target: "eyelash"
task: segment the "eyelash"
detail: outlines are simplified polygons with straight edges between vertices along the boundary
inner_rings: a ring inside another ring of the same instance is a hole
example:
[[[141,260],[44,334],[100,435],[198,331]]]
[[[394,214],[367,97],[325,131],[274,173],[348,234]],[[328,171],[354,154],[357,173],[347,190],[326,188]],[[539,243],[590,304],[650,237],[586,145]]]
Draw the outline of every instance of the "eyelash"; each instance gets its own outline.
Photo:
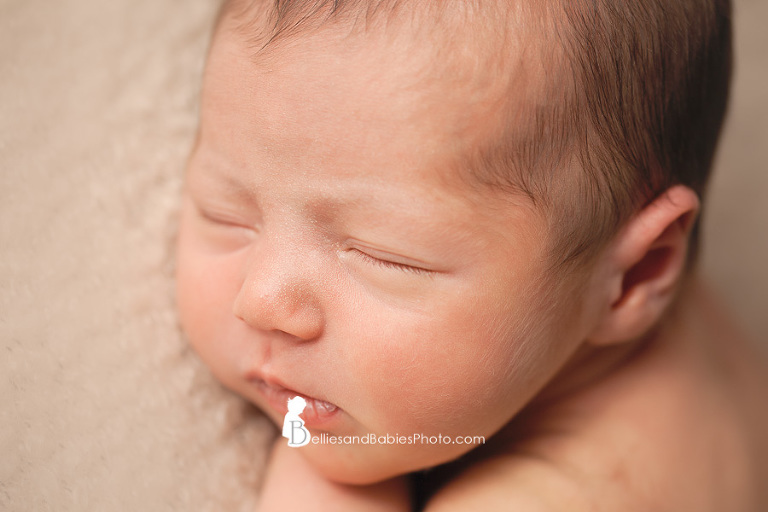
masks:
[[[377,266],[396,269],[402,271],[417,274],[431,274],[431,271],[423,268],[413,266],[376,258],[362,251],[356,249],[352,249],[358,256]]]
[[[432,271],[422,268],[377,258],[357,249],[352,248],[352,250],[360,257],[368,262],[377,266],[393,269],[415,274],[430,275]],[[245,226],[222,219],[200,208],[199,211],[200,215],[208,222],[220,225],[250,229]]]
[[[245,229],[253,229],[249,226],[246,226],[245,224],[221,217],[215,214],[212,214],[206,211],[201,208],[198,209],[201,217],[206,221],[213,224],[222,226],[235,227]]]

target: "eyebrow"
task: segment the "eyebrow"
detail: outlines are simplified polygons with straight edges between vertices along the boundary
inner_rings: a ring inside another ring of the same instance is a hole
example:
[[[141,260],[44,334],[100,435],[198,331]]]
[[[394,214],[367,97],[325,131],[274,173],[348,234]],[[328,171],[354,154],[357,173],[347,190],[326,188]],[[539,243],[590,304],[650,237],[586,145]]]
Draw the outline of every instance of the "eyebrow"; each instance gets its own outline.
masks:
[[[203,151],[193,155],[188,174],[197,184],[197,190],[204,193],[209,187],[224,193],[243,204],[258,205],[262,202],[256,185],[228,170],[236,167],[225,159],[209,151]],[[299,207],[312,221],[321,225],[331,225],[343,218],[343,210],[356,208],[380,210],[388,206],[375,201],[379,194],[371,194],[370,190],[347,190],[344,195],[333,194],[331,189],[331,193],[313,194],[305,199]],[[459,233],[443,228],[441,238],[464,242],[468,238],[466,232]],[[418,227],[421,223],[412,218],[408,228]]]
[[[238,199],[255,202],[257,199],[254,187],[249,186],[240,179],[222,169],[227,166],[216,162],[213,158],[196,155],[192,159],[193,165],[189,165],[185,183],[188,187],[189,182],[196,183],[202,182],[206,189],[207,188],[214,186],[238,197]]]

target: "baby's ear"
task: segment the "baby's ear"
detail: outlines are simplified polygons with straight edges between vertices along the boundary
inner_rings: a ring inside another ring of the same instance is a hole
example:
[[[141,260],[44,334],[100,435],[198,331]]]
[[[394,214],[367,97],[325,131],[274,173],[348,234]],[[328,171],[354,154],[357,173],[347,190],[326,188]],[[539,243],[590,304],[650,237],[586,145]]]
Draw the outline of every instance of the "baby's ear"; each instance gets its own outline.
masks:
[[[598,345],[606,345],[637,339],[657,323],[674,296],[684,271],[687,258],[690,230],[699,211],[699,198],[690,188],[678,185],[669,189],[633,217],[619,233],[604,255],[604,263],[607,271],[601,284],[607,298],[588,342]]]

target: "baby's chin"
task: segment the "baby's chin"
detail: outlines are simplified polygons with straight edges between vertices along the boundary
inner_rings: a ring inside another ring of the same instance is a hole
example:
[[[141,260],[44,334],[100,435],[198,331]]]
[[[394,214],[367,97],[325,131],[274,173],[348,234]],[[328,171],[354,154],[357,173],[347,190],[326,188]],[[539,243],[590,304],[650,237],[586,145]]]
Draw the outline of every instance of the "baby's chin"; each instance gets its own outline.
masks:
[[[307,445],[296,448],[319,475],[326,479],[340,484],[365,485],[381,482],[413,471],[406,468],[404,464],[395,464],[391,461],[384,465],[377,463],[385,453],[377,453],[382,446],[373,447],[362,445],[324,444],[315,444],[311,442]],[[264,414],[271,419],[280,434],[282,427],[283,418],[270,408],[265,408],[257,406]],[[311,435],[320,439],[327,440],[327,436],[334,435],[324,432],[312,432]],[[288,439],[281,437],[278,442],[288,443]]]
[[[302,454],[318,473],[328,480],[343,484],[366,485],[377,483],[412,472],[406,464],[399,464],[391,460],[380,461],[382,453],[375,453],[377,448],[356,446],[343,446],[309,445],[298,449],[300,449]],[[374,454],[367,453],[374,450]]]
[[[332,443],[331,438],[344,440],[344,435],[331,432],[312,431],[311,435],[319,441],[296,448],[319,475],[330,481],[342,484],[359,485],[370,485],[455,460],[471,450],[470,445],[434,445],[404,444],[358,444]],[[284,417],[270,408],[254,403],[270,419],[281,433]],[[282,437],[278,442],[288,443],[288,439]]]
[[[469,450],[465,449],[458,453],[450,452],[440,447],[433,447],[427,451],[407,446],[377,445],[345,445],[311,444],[297,449],[312,466],[316,472],[328,480],[343,484],[366,485],[377,483],[420,470],[430,468],[458,458]]]

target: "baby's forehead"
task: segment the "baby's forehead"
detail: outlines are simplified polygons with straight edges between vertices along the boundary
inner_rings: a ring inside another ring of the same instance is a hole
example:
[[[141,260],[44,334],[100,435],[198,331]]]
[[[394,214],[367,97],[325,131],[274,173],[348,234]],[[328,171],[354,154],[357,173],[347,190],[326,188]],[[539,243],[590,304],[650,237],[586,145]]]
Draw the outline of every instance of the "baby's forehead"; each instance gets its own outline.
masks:
[[[548,100],[548,90],[552,88],[554,75],[542,50],[541,31],[532,30],[542,15],[512,2],[482,2],[482,9],[474,2],[449,2],[437,4],[430,2],[338,2],[338,10],[331,14],[322,10],[334,2],[317,1],[311,13],[296,9],[297,2],[287,2],[284,10],[273,12],[262,3],[250,12],[233,10],[229,20],[226,13],[220,29],[249,46],[249,53],[255,64],[270,72],[301,68],[306,79],[319,85],[305,100],[311,103],[312,97],[355,94],[362,92],[381,104],[383,113],[401,126],[417,131],[421,123],[427,132],[436,124],[453,132],[449,144],[460,153],[481,153],[503,140],[505,145],[524,144],[540,130],[535,125]],[[327,73],[335,66],[354,74],[354,80],[347,80],[349,74],[321,83],[312,79],[312,72]]]
[[[544,28],[550,16],[539,4],[512,0],[481,2],[450,1],[446,2],[406,2],[387,0],[352,1],[348,0],[316,0],[312,2],[283,0],[272,5],[271,1],[230,0],[226,2],[217,29],[230,31],[250,44],[254,60],[278,64],[285,53],[311,45],[330,52],[336,42],[351,50],[356,49],[360,51],[384,50],[410,71],[411,87],[427,86],[431,83],[448,83],[482,94],[486,89],[515,86],[520,90],[526,83],[545,75],[544,61],[547,53],[552,53]],[[375,66],[381,62],[371,61],[371,65]]]

